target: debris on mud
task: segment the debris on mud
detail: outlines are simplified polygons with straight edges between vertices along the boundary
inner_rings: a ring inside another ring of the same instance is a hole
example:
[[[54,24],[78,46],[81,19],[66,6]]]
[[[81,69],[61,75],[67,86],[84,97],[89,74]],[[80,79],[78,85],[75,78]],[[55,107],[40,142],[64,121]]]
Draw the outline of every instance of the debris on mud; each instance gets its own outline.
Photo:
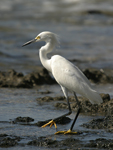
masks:
[[[56,83],[54,79],[52,78],[51,77],[46,69],[42,68],[43,67],[38,67],[37,70],[38,70],[37,72],[33,72],[26,75],[23,75],[23,73],[18,73],[14,70],[10,70],[7,72],[0,72],[0,87],[11,87],[15,88],[13,87],[20,88],[31,88],[38,85],[45,84],[52,84]]]
[[[101,138],[94,140],[90,140],[90,142],[89,143],[85,145],[85,147],[96,148],[111,149],[109,150],[113,149],[113,140],[109,139],[108,140],[103,138]]]
[[[53,93],[51,91],[48,90],[44,91],[38,92],[38,94],[48,94]]]
[[[91,68],[89,69],[85,69],[83,72],[90,81],[96,83],[105,83],[103,84],[108,83],[113,83],[113,76],[111,76],[105,73],[106,72],[102,69],[98,70],[98,69]]]
[[[61,124],[64,125],[62,124],[66,124],[70,123],[71,119],[68,117],[63,117],[61,118],[54,123]],[[48,119],[50,120],[43,121],[39,121],[36,123],[34,124],[37,125],[39,127],[40,127],[52,120],[53,119]]]
[[[29,142],[28,143],[27,145],[37,146],[44,147],[52,147],[50,146],[55,147],[56,144],[58,144],[58,141],[54,140],[44,137],[40,137],[37,139],[35,139]]]
[[[41,147],[56,148],[63,148],[61,147],[70,148],[76,148],[74,147],[78,148],[76,147],[80,148],[78,147],[83,146],[83,144],[80,140],[72,138],[68,138],[64,140],[59,141],[55,140],[45,137],[40,137],[37,139],[35,139],[29,142],[28,141],[28,145],[37,146]]]
[[[87,99],[83,97],[78,97],[79,103],[80,101],[81,108],[81,112],[97,113],[98,111],[98,113],[113,114],[113,99],[110,99],[110,95],[108,94],[100,94],[103,100],[103,103],[99,105],[95,104],[91,104],[88,99]],[[48,102],[59,101],[55,103],[54,102],[54,106],[57,108],[63,108],[68,109],[68,107],[65,97],[63,96],[53,97],[48,96],[41,98],[37,98],[37,102],[41,103],[44,102]],[[77,103],[76,102],[74,97],[72,96],[70,97],[69,98],[70,104],[73,111],[77,111],[78,107]]]
[[[3,148],[11,147],[17,145],[21,138],[16,136],[12,137],[14,136],[9,136],[4,134],[0,134],[0,147],[5,147]]]
[[[17,117],[16,119],[14,119],[13,123],[23,122],[26,123],[33,122],[35,120],[33,118],[27,117],[22,117],[21,116]]]
[[[105,129],[110,131],[108,132],[113,132],[113,115],[109,115],[101,118],[95,119],[94,119],[89,122],[82,125],[84,127],[92,129]]]
[[[50,96],[46,96],[46,97],[37,98],[36,100],[39,102],[50,102],[54,100],[54,98]]]

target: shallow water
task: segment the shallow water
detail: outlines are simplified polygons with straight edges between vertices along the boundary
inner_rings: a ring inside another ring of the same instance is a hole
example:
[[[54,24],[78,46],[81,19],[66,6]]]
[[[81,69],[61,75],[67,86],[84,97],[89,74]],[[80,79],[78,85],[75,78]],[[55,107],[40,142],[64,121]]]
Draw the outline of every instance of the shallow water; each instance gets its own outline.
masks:
[[[0,36],[1,40],[0,59],[1,60],[0,65],[1,70],[5,70],[9,68],[17,69],[15,70],[19,71],[28,72],[32,70],[35,70],[37,65],[40,65],[40,62],[38,54],[38,50],[43,43],[33,44],[29,46],[22,48],[21,45],[27,41],[35,37],[39,33],[46,30],[54,32],[60,36],[60,48],[53,52],[53,55],[57,53],[64,56],[69,59],[76,59],[80,61],[77,65],[82,68],[92,67],[101,68],[113,68],[113,60],[112,62],[113,54],[113,47],[112,42],[113,30],[112,26],[113,22],[113,18],[112,1],[100,1],[100,4],[97,0],[92,1],[92,2],[88,0],[72,1],[69,2],[64,0],[54,1],[49,0],[45,1],[38,0],[33,0],[32,2],[29,0],[23,2],[22,0],[18,1],[6,0],[0,0],[0,10],[2,15],[0,17],[0,32],[1,32]],[[90,13],[90,10],[97,11],[97,13]]]
[[[103,0],[98,2],[97,0],[73,0],[69,1],[65,0],[59,0],[55,1],[49,0],[44,1],[40,0],[18,0],[1,0],[0,3],[0,46],[0,71],[14,69],[17,71],[23,72],[25,74],[32,71],[37,70],[37,65],[41,65],[38,54],[38,49],[45,43],[35,43],[26,47],[21,47],[23,43],[24,43],[33,38],[39,33],[46,30],[54,32],[60,36],[60,46],[51,54],[59,54],[65,57],[70,60],[79,67],[83,69],[91,67],[98,68],[104,68],[113,69],[113,39],[112,41],[113,33],[113,4],[112,0]],[[24,126],[17,124],[12,124],[8,122],[19,116],[28,116],[34,118],[36,122],[42,120],[53,118],[57,115],[59,116],[67,111],[63,109],[59,110],[55,109],[52,103],[40,105],[36,102],[36,98],[46,96],[46,94],[40,94],[39,91],[44,91],[49,90],[53,92],[48,95],[53,96],[61,96],[62,94],[60,87],[56,85],[52,86],[48,86],[46,85],[39,88],[31,89],[16,89],[0,88],[0,133],[5,133],[9,135],[14,135],[23,137],[21,142],[26,143],[34,137],[45,136],[47,135],[52,138],[56,138],[60,140],[67,137],[63,136],[57,136],[53,135],[56,129],[52,128],[48,131],[48,127],[44,129],[34,126]],[[80,125],[96,117],[100,117],[100,113],[96,116],[81,114],[77,121],[76,125],[73,129],[82,130],[87,130],[84,128],[80,127]],[[95,89],[102,93],[109,93],[112,98],[113,96],[113,84],[107,84],[105,85],[94,85]],[[88,135],[83,137],[79,136],[77,137],[83,140],[94,138],[94,139],[105,136],[107,138],[111,138],[110,134],[97,131],[101,134],[95,135]],[[58,129],[69,129],[70,124],[63,126],[59,125]],[[27,146],[23,149],[36,149],[31,146]],[[16,145],[16,149],[21,149],[22,147],[17,146]],[[75,113],[74,113],[69,117],[73,118]],[[7,149],[15,149],[12,147]],[[41,149],[48,149],[46,148],[38,148]]]

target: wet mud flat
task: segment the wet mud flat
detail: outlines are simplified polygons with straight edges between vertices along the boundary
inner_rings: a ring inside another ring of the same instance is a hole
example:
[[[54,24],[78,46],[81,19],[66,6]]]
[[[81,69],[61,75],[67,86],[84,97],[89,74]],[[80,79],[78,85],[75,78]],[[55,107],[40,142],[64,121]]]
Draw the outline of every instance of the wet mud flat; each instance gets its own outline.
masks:
[[[1,143],[0,141],[0,146],[5,148],[15,146],[15,148],[18,148],[18,146],[21,146],[21,148],[24,148],[24,146],[30,146],[34,147],[34,149],[37,147],[44,147],[45,149],[49,148],[50,149],[54,149],[52,148],[57,149],[64,150],[68,149],[72,150],[83,149],[112,149],[113,147],[113,140],[108,139],[110,140],[108,140],[103,138],[101,138],[94,140],[90,140],[89,143],[86,144],[85,142],[78,140],[78,138],[74,137],[67,138],[64,140],[59,141],[57,140],[52,139],[49,137],[40,137],[28,142],[27,145],[17,143],[20,141],[20,137],[13,137],[6,135],[0,135],[2,138]],[[76,136],[78,136],[77,134]]]
[[[23,149],[31,148],[36,149],[38,148],[43,149],[58,149],[63,150],[70,149],[68,150],[81,149],[113,149],[113,100],[108,93],[100,93],[103,100],[103,103],[99,105],[92,105],[88,99],[78,96],[79,101],[82,108],[80,118],[85,114],[83,121],[79,124],[79,120],[77,127],[75,124],[74,130],[78,133],[75,135],[55,135],[55,127],[50,128],[47,126],[44,130],[41,126],[54,118],[52,118],[45,120],[42,115],[38,121],[36,121],[37,113],[35,117],[31,117],[28,112],[27,118],[23,110],[23,115],[15,114],[19,116],[10,118],[4,121],[0,120],[0,124],[2,125],[0,135],[0,148],[10,148],[14,149],[18,148]],[[41,68],[40,67],[39,72],[37,72],[24,75],[13,70],[8,71],[4,72],[0,72],[0,86],[4,88],[15,89],[19,89],[23,91],[27,88],[30,90],[38,88],[45,83],[52,86],[57,83],[54,80],[45,69]],[[54,111],[57,113],[64,111],[68,111],[68,109],[65,98],[64,96],[51,96],[51,91],[49,90],[47,91],[38,92],[39,95],[38,98],[35,98],[35,103],[37,104],[36,109],[41,108],[40,114],[44,108],[47,114],[49,108],[50,113],[54,113]],[[101,83],[104,87],[108,83],[112,83],[113,77],[108,74],[103,70],[90,69],[86,69],[84,72],[91,82],[98,84]],[[68,116],[59,120],[57,123],[58,130],[65,130],[69,128],[72,122],[73,117]],[[73,112],[76,113],[78,107],[75,101],[73,96],[70,96],[69,99],[71,106]],[[88,116],[96,116],[92,119],[88,119],[88,121],[84,122]],[[29,106],[29,110],[36,111],[33,106]],[[22,131],[26,132],[21,135],[19,135]],[[18,90],[15,96],[18,96]],[[30,100],[30,105],[32,104]],[[30,92],[27,98],[28,99]],[[28,104],[26,103],[21,105]],[[49,116],[49,114],[46,115]],[[95,115],[98,114],[98,116]],[[13,131],[14,128],[14,133]],[[29,131],[29,136],[28,134]]]
[[[77,134],[75,135],[49,135],[37,137],[33,136],[27,137],[23,137],[12,135],[4,134],[0,134],[0,147],[3,148],[14,147],[16,148],[17,146],[22,148],[26,146],[31,146],[35,148],[38,147],[54,149],[64,149],[62,150],[69,149],[91,149],[95,148],[96,149],[112,149],[113,147],[113,138],[111,138],[111,136],[108,138],[102,137],[105,133],[103,132],[110,133],[112,136],[113,132],[113,114],[112,116],[108,116],[97,119],[94,119],[87,123],[82,125],[84,128],[85,126],[84,130],[77,130]],[[19,123],[20,125],[29,126],[37,126],[37,123],[31,123],[33,120],[33,118],[25,117],[17,117],[13,123]],[[65,124],[69,123],[70,119],[67,117],[65,118],[64,118],[58,122],[57,123],[59,124],[61,123]],[[93,140],[90,140],[90,135],[91,136],[96,138]],[[25,143],[21,142],[24,140],[25,140],[26,139],[29,141]],[[95,137],[99,135],[102,136],[100,137],[102,138],[97,138]],[[85,130],[85,128],[92,129],[94,130]],[[46,122],[42,122],[42,124],[40,120],[41,125]],[[65,120],[65,122],[62,121]],[[40,126],[39,124],[38,126]],[[101,132],[100,130],[101,128]],[[89,139],[87,139],[88,137]],[[102,130],[103,129],[105,130]]]
[[[112,125],[113,120],[113,116],[107,116],[99,119],[95,119],[86,124],[83,124],[84,130],[77,130],[77,134],[75,135],[51,135],[49,134],[45,136],[30,136],[31,137],[21,136],[23,137],[12,135],[4,134],[0,134],[0,147],[3,148],[18,147],[22,148],[26,146],[31,146],[35,148],[40,148],[59,149],[64,149],[62,150],[68,149],[72,150],[77,149],[100,149],[112,149],[113,147],[113,138],[111,138],[111,135],[109,138],[103,137],[101,136],[104,135],[105,137],[105,133],[103,132],[110,133],[112,135],[113,133],[113,123]],[[20,123],[20,125],[23,125],[24,122],[24,126],[36,126],[37,124],[30,123],[31,121],[32,120],[31,118],[27,117],[17,117],[15,123]],[[94,135],[95,139],[94,140],[90,140],[91,135],[93,137]],[[63,124],[67,124],[67,122],[71,119],[67,118],[66,118],[64,119],[68,121]],[[23,140],[27,140],[29,142],[24,143]],[[94,129],[92,130],[86,130],[84,129],[86,128],[90,129]],[[96,138],[99,134],[101,138]],[[109,124],[107,127],[106,124],[109,123]],[[30,122],[28,120],[30,119]],[[60,122],[57,123],[60,124]],[[102,131],[99,130],[101,129]],[[103,129],[105,130],[102,130]]]

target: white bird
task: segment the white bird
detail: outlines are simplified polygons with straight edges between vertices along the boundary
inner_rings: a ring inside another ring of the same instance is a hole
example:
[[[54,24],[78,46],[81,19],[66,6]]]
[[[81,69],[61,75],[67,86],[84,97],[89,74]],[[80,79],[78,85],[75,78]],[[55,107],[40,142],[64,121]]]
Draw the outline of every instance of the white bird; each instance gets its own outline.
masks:
[[[34,42],[45,41],[46,43],[45,45],[40,48],[39,53],[40,59],[43,66],[50,72],[51,72],[55,79],[58,83],[60,85],[65,97],[66,97],[69,110],[69,112],[63,115],[52,120],[48,123],[41,127],[44,127],[50,124],[50,128],[54,123],[56,129],[57,127],[55,121],[62,117],[66,116],[71,114],[72,112],[68,98],[68,91],[69,91],[73,92],[79,108],[78,109],[77,113],[69,130],[67,131],[60,131],[56,132],[56,134],[61,133],[65,133],[63,134],[70,133],[75,133],[77,132],[72,132],[73,127],[81,110],[79,102],[77,98],[76,93],[77,93],[89,99],[89,101],[93,104],[99,104],[103,102],[103,101],[99,94],[94,90],[93,90],[89,81],[86,77],[79,69],[79,68],[63,57],[59,55],[55,55],[50,58],[52,59],[48,59],[47,54],[51,52],[58,44],[58,40],[57,35],[51,32],[45,31],[46,32],[41,32],[40,34],[36,36],[36,38],[30,41],[25,43],[23,46],[27,45]]]

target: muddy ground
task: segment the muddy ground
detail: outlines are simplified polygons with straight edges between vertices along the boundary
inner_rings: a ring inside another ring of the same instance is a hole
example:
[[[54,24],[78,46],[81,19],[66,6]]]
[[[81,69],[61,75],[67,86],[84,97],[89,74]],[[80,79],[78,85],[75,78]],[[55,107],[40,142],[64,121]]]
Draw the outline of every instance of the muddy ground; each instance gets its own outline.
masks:
[[[58,149],[67,150],[67,149],[72,150],[83,149],[87,149],[87,150],[92,148],[95,149],[109,149],[109,150],[113,149],[113,139],[107,139],[103,137],[102,138],[98,138],[94,140],[88,140],[88,142],[87,142],[80,140],[79,140],[78,136],[84,137],[89,135],[93,135],[94,136],[97,134],[99,134],[98,130],[95,131],[94,129],[103,129],[107,132],[113,133],[113,114],[112,116],[108,116],[98,119],[92,120],[88,123],[82,125],[86,128],[92,129],[94,130],[88,131],[89,130],[83,131],[77,131],[77,134],[70,137],[67,135],[63,135],[68,137],[63,140],[58,140],[49,135],[48,136],[32,137],[31,138],[26,144],[20,142],[26,137],[22,137],[10,135],[4,134],[0,134],[0,146],[1,148],[5,148],[17,146],[21,146],[21,147],[29,145],[30,146],[41,147]],[[34,123],[36,124],[31,123],[33,120],[33,118],[25,117],[17,117],[14,121],[13,123],[19,123],[22,125],[27,125],[33,126],[38,124]],[[60,120],[62,125],[62,123],[66,124],[69,123],[70,119],[67,117]],[[63,120],[67,120],[67,122],[63,122]],[[60,122],[56,122],[59,124],[60,124]],[[44,123],[45,123],[44,121],[41,125]],[[63,146],[63,149],[62,148]]]
[[[85,128],[86,130],[82,131],[83,130],[77,130],[77,134],[70,137],[68,136],[64,139],[60,140],[53,138],[49,134],[48,136],[32,137],[30,139],[27,143],[21,142],[26,137],[17,136],[9,134],[0,134],[0,147],[3,148],[14,147],[19,146],[21,147],[29,145],[30,146],[40,147],[54,149],[67,150],[67,149],[71,150],[80,149],[113,149],[113,139],[108,139],[103,137],[101,138],[97,138],[93,140],[92,139],[87,141],[87,142],[78,138],[78,136],[87,138],[87,134],[89,136],[100,134],[98,130],[104,130],[104,132],[112,134],[113,132],[113,99],[109,97],[111,96],[108,94],[102,93],[100,94],[103,100],[103,103],[99,105],[92,105],[89,101],[88,99],[82,97],[78,97],[81,107],[81,113],[95,114],[97,113],[102,114],[102,117],[95,119],[81,125],[81,127]],[[38,72],[37,72],[24,75],[22,73],[18,73],[14,70],[11,70],[7,72],[0,72],[0,87],[32,88],[33,87],[39,86],[46,83],[47,84],[53,84],[57,83],[54,80],[45,69],[41,68],[40,67]],[[113,83],[113,77],[108,74],[103,70],[91,69],[87,69],[83,71],[90,81],[96,83]],[[61,96],[54,97],[46,96],[45,97],[37,98],[36,100],[38,104],[44,105],[49,102],[49,105],[53,105],[53,108],[58,109],[64,109],[68,110],[68,107],[66,102],[65,97]],[[33,121],[36,119],[29,117],[25,117],[19,116],[16,118],[14,118],[10,121],[6,123],[11,124],[17,124],[27,126],[36,126],[40,127],[52,119],[35,122]],[[76,112],[78,107],[76,102],[73,96],[72,95],[69,99],[69,100],[71,104],[72,111]],[[69,124],[72,120],[68,117],[64,117],[57,122],[55,123],[62,125]],[[51,92],[47,91],[46,94],[49,94]],[[45,94],[45,93],[42,92],[41,94]],[[88,129],[92,129],[91,130],[87,130]]]
[[[94,140],[90,140],[90,142],[86,144],[86,143],[77,139],[77,137],[69,138],[68,138],[64,140],[58,141],[54,139],[51,139],[47,137],[40,137],[36,139],[34,139],[32,140],[27,143],[27,145],[38,147],[52,148],[56,149],[56,148],[60,150],[68,150],[66,149],[73,150],[77,150],[81,149],[82,150],[81,146],[85,148],[82,148],[87,150],[91,148],[98,149],[104,149],[108,150],[106,149],[112,150],[113,148],[113,140],[109,140],[102,138]],[[9,135],[0,135],[0,147],[4,147],[5,148],[19,145],[20,146],[27,146],[23,144],[21,144],[18,142],[22,139],[20,137],[16,137]],[[64,147],[63,149],[61,148]],[[81,134],[83,134],[82,132]]]
[[[52,84],[56,83],[54,79],[52,78],[51,77],[46,69],[42,68],[43,67],[38,67],[37,72],[33,72],[26,75],[22,74],[24,73],[19,73],[14,70],[10,70],[5,72],[0,72],[0,87],[8,87],[12,88],[10,87],[15,88],[13,87],[20,88],[31,88],[37,85],[48,84]]]

